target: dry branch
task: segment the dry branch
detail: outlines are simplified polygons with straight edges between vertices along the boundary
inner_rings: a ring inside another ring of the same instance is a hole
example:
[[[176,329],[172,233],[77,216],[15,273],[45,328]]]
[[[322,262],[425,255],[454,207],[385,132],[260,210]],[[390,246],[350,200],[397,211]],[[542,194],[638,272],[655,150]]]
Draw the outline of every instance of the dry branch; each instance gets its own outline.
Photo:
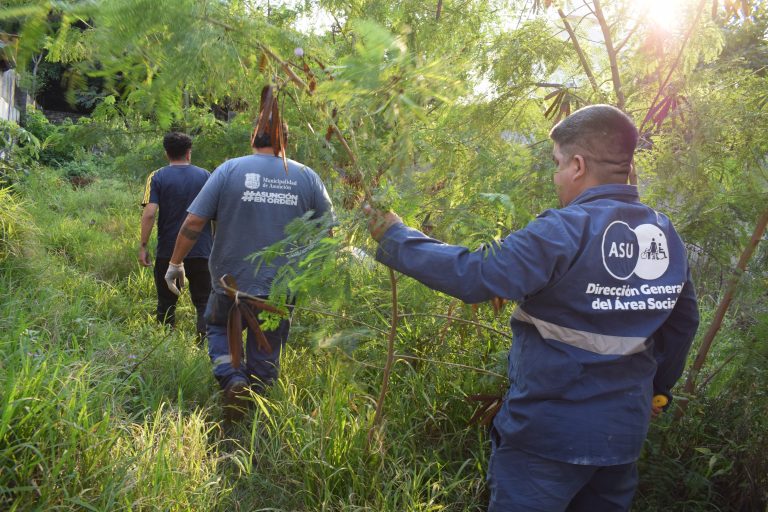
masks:
[[[294,306],[295,310],[305,311],[320,315],[336,318],[363,326],[382,334],[387,334],[388,331],[359,320],[343,315],[331,312],[303,306]]]
[[[594,13],[598,21],[602,31],[609,59],[613,84],[617,102],[616,107],[624,111],[625,105],[625,97],[622,88],[621,79],[618,68],[617,57],[617,50],[614,49],[610,28],[605,19],[599,0],[593,0],[594,9]]]
[[[469,370],[471,371],[505,379],[507,378],[507,376],[485,369],[463,364],[418,357],[410,355],[399,354],[395,353],[394,356],[396,360],[407,360],[418,361],[432,364],[448,366]]]
[[[260,49],[280,65],[290,80],[294,82],[299,87],[304,90],[310,95],[312,95],[310,88],[291,68],[288,63],[284,61],[270,50],[266,45],[259,44]]]
[[[685,49],[686,45],[699,21],[707,0],[701,0],[696,11],[696,15],[692,24],[689,28],[685,35],[679,51],[669,70],[665,79],[659,88],[649,108],[649,112],[656,108],[656,104],[662,94],[666,88],[670,80],[673,73],[679,64]],[[646,118],[641,125],[639,131],[642,134],[648,118],[646,115]]]
[[[509,339],[513,339],[512,335],[499,330],[487,324],[465,319],[459,317],[448,315],[433,313],[408,313],[400,315],[400,318],[422,316],[442,318],[452,321],[474,325],[493,332]]]
[[[568,20],[567,17],[562,8],[558,8],[558,13],[569,35],[582,66],[586,74],[595,93],[599,96],[601,95],[597,82],[589,64],[585,54],[577,38],[575,33]]]
[[[359,182],[364,194],[364,198],[367,202],[371,200],[372,195],[365,183],[364,177],[358,166],[358,160],[345,137],[336,124],[332,115],[327,114],[327,108],[322,111],[329,117],[330,121],[329,126],[341,144],[351,161],[360,178]],[[259,46],[265,54],[278,63],[292,82],[305,91],[311,96],[313,93],[313,89],[312,85],[305,82],[293,71],[288,63],[284,61],[268,48],[264,45],[259,43]]]
[[[615,46],[614,51],[618,54],[621,50],[629,41],[634,34],[640,26],[640,22],[638,21],[622,41]]]

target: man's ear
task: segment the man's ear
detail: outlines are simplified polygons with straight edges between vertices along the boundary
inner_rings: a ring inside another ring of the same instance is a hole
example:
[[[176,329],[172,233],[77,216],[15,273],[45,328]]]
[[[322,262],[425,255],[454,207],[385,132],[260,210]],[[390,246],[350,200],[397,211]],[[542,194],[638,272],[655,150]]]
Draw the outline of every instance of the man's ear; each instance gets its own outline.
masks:
[[[572,174],[574,180],[577,179],[582,179],[586,177],[586,161],[584,157],[580,154],[576,154],[572,157],[577,170]]]

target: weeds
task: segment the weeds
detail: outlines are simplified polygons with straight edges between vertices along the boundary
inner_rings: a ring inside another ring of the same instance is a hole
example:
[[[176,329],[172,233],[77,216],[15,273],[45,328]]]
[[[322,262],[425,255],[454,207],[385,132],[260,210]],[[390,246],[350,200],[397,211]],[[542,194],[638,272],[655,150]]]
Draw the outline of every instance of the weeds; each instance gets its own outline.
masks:
[[[154,287],[151,272],[134,263],[140,183],[100,177],[85,188],[73,189],[61,171],[42,170],[17,185],[25,203],[11,193],[3,219],[14,230],[3,232],[3,244],[16,244],[0,262],[0,394],[0,510],[356,510],[461,511],[484,510],[488,443],[484,430],[466,425],[474,410],[464,396],[503,389],[508,338],[492,330],[505,330],[503,315],[495,318],[491,309],[465,310],[405,279],[397,283],[404,304],[418,304],[404,311],[396,334],[386,402],[382,402],[381,423],[369,440],[386,353],[383,344],[391,300],[384,273],[342,261],[336,271],[345,287],[355,290],[355,300],[336,301],[334,311],[310,297],[296,309],[291,339],[282,359],[282,375],[267,397],[254,396],[249,414],[240,424],[224,425],[208,355],[194,343],[194,309],[186,296],[181,298],[176,331],[166,331],[153,321]],[[757,510],[765,500],[766,408],[764,358],[765,317],[757,311],[747,329],[729,325],[733,341],[751,346],[750,364],[713,376],[711,398],[693,403],[683,423],[666,420],[655,423],[641,461],[641,485],[634,510]],[[478,333],[475,324],[493,326]],[[483,365],[480,373],[465,364]],[[450,310],[449,318],[434,315]]]

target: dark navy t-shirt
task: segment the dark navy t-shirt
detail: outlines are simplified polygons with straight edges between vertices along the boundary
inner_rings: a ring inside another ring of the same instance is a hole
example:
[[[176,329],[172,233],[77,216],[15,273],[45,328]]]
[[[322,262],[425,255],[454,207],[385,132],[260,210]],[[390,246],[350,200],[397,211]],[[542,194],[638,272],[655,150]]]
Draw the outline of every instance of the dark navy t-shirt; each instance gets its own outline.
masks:
[[[171,258],[178,233],[187,215],[187,209],[208,179],[210,175],[208,171],[190,164],[184,165],[169,165],[155,171],[147,178],[142,206],[152,202],[159,206],[158,231],[157,258]],[[186,258],[209,258],[212,245],[211,227],[209,221],[189,254]]]

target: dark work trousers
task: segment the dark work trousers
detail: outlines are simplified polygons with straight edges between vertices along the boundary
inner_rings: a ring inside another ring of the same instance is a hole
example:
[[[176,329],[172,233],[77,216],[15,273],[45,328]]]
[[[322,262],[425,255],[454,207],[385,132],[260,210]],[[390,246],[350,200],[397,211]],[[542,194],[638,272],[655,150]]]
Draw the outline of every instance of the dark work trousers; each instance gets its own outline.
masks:
[[[546,459],[523,451],[513,443],[503,440],[493,426],[490,432],[492,446],[487,478],[490,495],[489,512],[628,512],[639,480],[636,462],[612,466],[578,465]]]
[[[234,302],[230,297],[213,292],[210,296],[206,313],[209,355],[213,366],[213,373],[223,390],[234,380],[246,380],[254,392],[262,394],[278,378],[280,355],[288,338],[290,327],[290,316],[281,320],[275,330],[263,330],[265,337],[271,347],[271,351],[267,353],[261,351],[256,344],[255,335],[244,321],[241,327],[248,330],[245,346],[245,359],[240,369],[235,369],[232,365],[227,335],[227,321],[229,312]],[[256,308],[251,309],[260,321],[262,313]],[[288,309],[292,311],[291,304]]]
[[[188,285],[192,302],[196,310],[197,315],[196,322],[196,331],[201,338],[205,336],[206,330],[204,315],[207,302],[211,289],[211,282],[208,267],[208,258],[189,258],[183,260],[185,271],[185,286]],[[169,290],[165,281],[165,277],[169,264],[170,258],[157,258],[154,267],[154,275],[158,298],[157,309],[157,318],[159,322],[173,327],[175,323],[175,309],[179,297]]]

